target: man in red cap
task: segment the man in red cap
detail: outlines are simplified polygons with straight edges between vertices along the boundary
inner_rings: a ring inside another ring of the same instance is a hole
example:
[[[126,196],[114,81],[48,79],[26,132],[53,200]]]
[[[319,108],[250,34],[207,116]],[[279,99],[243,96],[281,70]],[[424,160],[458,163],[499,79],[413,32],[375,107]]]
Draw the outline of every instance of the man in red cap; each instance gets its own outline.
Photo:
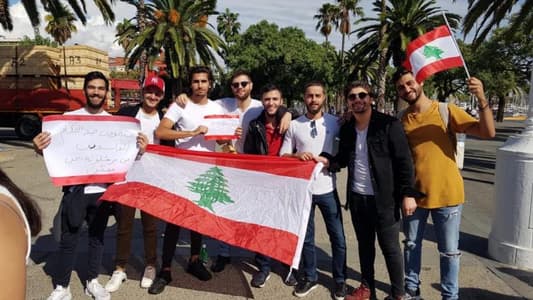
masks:
[[[121,115],[134,117],[140,121],[142,131],[148,138],[150,144],[159,144],[159,140],[154,133],[159,124],[163,114],[158,108],[159,103],[164,98],[165,83],[163,79],[157,76],[150,75],[145,78],[142,89],[142,100],[141,104],[134,106],[127,106],[120,109],[117,115]],[[118,222],[117,231],[117,245],[115,263],[115,270],[105,287],[108,292],[114,292],[118,290],[120,286],[127,278],[125,270],[130,254],[133,223],[135,212],[135,208],[122,205]],[[141,210],[141,218],[143,227],[145,268],[140,284],[141,288],[149,288],[154,280],[156,273],[156,269],[157,227],[156,229],[157,218]]]

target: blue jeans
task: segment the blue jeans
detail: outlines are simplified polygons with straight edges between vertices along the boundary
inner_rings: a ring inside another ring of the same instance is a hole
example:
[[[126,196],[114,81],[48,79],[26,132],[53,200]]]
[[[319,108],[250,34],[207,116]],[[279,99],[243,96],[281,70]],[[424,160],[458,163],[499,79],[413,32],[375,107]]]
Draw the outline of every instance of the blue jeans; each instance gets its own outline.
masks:
[[[422,241],[427,220],[430,213],[433,221],[437,240],[438,250],[440,253],[440,261],[441,291],[442,299],[459,299],[459,272],[460,264],[459,239],[462,205],[432,209],[417,208],[412,216],[404,217],[404,223],[405,245],[404,249],[406,289],[414,291],[418,289],[420,284],[421,254]]]
[[[318,281],[316,254],[314,241],[315,237],[314,221],[315,209],[317,205],[323,216],[330,241],[332,249],[332,271],[335,282],[340,283],[345,282],[346,274],[346,247],[340,202],[336,191],[328,193],[312,196],[312,203],[308,225],[302,252],[303,264],[303,270],[308,281]]]

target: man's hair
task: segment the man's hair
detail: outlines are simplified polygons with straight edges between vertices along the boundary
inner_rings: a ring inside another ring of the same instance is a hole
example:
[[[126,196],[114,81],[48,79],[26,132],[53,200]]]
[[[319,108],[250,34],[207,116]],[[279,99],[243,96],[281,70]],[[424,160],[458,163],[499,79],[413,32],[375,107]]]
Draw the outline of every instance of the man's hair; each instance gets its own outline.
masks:
[[[323,90],[324,94],[326,92],[325,85],[322,81],[318,80],[314,80],[309,82],[304,86],[304,93],[309,87],[314,86],[320,86]]]
[[[83,87],[84,91],[86,89],[89,82],[96,79],[100,79],[104,80],[106,89],[106,91],[109,91],[109,82],[107,78],[106,78],[104,74],[98,71],[93,71],[88,73],[87,73],[84,78],[84,82]]]
[[[229,81],[229,84],[231,84],[236,77],[241,76],[247,76],[251,82],[252,80],[251,74],[248,71],[240,69],[232,73],[232,75]]]
[[[374,98],[375,97],[375,93],[372,90],[372,88],[368,82],[359,80],[360,81],[354,81],[348,84],[344,89],[344,95],[345,99],[347,99],[349,94],[350,94],[350,91],[355,88],[360,87],[366,90],[370,96],[370,97]]]
[[[264,94],[271,91],[275,91],[275,90],[279,92],[280,93],[280,97],[282,100],[283,96],[281,89],[276,86],[276,85],[269,83],[268,83],[261,88],[260,92],[261,98],[262,98]]]
[[[412,71],[409,70],[405,68],[401,67],[399,67],[395,72],[392,77],[392,81],[394,85],[402,76],[403,76],[407,74],[413,74]]]
[[[192,82],[193,74],[204,73],[208,74],[208,79],[211,84],[214,80],[213,75],[211,69],[205,66],[195,66],[191,68],[189,72],[189,84],[193,83]]]

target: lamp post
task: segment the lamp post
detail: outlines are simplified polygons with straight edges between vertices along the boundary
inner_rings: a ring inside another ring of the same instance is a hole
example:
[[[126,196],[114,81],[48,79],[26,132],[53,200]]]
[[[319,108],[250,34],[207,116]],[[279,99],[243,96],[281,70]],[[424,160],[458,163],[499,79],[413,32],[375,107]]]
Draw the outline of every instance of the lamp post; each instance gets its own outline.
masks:
[[[530,85],[528,114],[525,123],[525,128],[520,134],[509,137],[502,147],[498,149],[496,157],[495,200],[495,213],[488,244],[489,255],[501,262],[523,268],[533,268],[533,69],[532,67]]]

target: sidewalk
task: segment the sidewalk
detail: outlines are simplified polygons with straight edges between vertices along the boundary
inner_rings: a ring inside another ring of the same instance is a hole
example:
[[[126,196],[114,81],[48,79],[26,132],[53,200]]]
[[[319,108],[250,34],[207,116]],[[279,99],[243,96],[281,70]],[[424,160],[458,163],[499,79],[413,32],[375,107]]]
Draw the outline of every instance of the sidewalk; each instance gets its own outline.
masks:
[[[487,238],[490,231],[493,208],[493,187],[496,149],[504,142],[509,135],[520,131],[523,126],[521,122],[506,121],[498,125],[497,139],[491,141],[467,140],[465,167],[462,173],[465,180],[466,203],[464,208],[461,231],[461,253],[460,293],[461,299],[533,299],[533,270],[518,270],[490,259],[487,254]],[[139,287],[140,273],[143,269],[142,236],[139,218],[135,223],[133,252],[128,271],[129,280],[116,292],[112,294],[113,299],[174,299],[178,298],[201,299],[298,299],[292,295],[292,288],[282,284],[283,269],[279,264],[274,265],[272,277],[263,289],[250,288],[249,282],[254,271],[253,255],[246,251],[235,249],[231,266],[213,277],[210,282],[200,282],[184,271],[189,251],[188,236],[181,237],[172,271],[174,281],[161,295],[152,296]],[[29,145],[16,141],[7,141],[0,139],[0,147],[9,159],[0,161],[0,166],[18,184],[38,201],[43,211],[43,229],[39,237],[35,238],[32,250],[32,261],[28,269],[27,299],[45,299],[53,289],[50,278],[46,273],[50,271],[50,262],[59,259],[54,254],[57,245],[51,236],[49,229],[61,196],[60,189],[51,185],[41,157],[35,157]],[[423,246],[422,277],[422,294],[425,299],[440,299],[439,286],[439,257],[431,225],[429,225]],[[333,299],[330,290],[334,287],[331,279],[330,246],[322,219],[317,211],[316,222],[316,240],[319,253],[318,261],[320,286],[305,299]],[[348,212],[343,213],[348,249],[348,283],[350,290],[360,284],[359,262],[354,232]],[[79,276],[84,277],[86,273],[86,239],[83,239],[79,248],[78,264],[71,280],[71,289],[75,299],[86,299]],[[112,271],[115,245],[115,223],[106,230],[104,267],[101,271],[100,282],[106,283]],[[382,299],[388,294],[389,282],[381,252],[377,249],[376,272],[378,299]],[[346,174],[342,173],[338,179],[338,190],[344,200]],[[209,254],[216,257],[216,242],[207,239]]]

